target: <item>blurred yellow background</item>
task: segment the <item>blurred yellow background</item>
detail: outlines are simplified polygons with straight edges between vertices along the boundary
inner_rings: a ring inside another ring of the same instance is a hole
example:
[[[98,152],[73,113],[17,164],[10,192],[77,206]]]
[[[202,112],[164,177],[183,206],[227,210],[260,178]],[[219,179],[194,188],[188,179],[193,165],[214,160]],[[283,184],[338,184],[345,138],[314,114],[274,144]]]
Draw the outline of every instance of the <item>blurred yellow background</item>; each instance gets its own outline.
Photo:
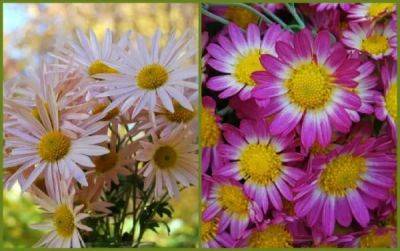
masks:
[[[110,28],[117,39],[126,31],[131,30],[150,37],[158,27],[164,34],[175,30],[178,35],[187,29],[193,30],[193,34],[198,34],[198,11],[197,4],[148,4],[144,3],[126,4],[8,4],[3,5],[4,28],[3,35],[3,65],[4,81],[14,77],[27,67],[36,67],[40,61],[40,57],[52,49],[57,39],[64,38],[75,38],[74,29],[79,28],[86,32],[90,28],[94,30],[98,37],[102,39],[105,28]],[[19,188],[15,187],[10,191],[4,191],[3,208],[4,230],[4,248],[20,247],[30,247],[41,237],[42,233],[29,228],[29,224],[40,222],[41,217],[40,213],[27,194],[21,195]],[[190,188],[183,191],[179,200],[172,201],[172,206],[175,211],[169,224],[172,231],[168,237],[166,230],[162,228],[156,233],[148,232],[144,238],[144,242],[149,242],[153,245],[165,247],[192,247],[197,245],[198,227],[198,188]]]

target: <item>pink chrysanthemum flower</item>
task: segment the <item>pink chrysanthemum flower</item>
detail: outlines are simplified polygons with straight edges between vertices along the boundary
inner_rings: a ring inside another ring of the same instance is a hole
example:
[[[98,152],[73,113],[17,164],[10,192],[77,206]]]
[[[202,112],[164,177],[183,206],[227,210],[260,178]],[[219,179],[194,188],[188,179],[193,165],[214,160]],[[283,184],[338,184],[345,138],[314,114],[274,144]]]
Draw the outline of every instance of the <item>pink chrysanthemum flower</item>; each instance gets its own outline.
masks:
[[[351,90],[355,93],[360,97],[361,101],[361,106],[357,111],[349,109],[346,109],[349,115],[350,119],[354,122],[360,122],[360,117],[359,113],[366,114],[374,114],[374,107],[375,103],[381,100],[381,93],[377,89],[378,81],[378,77],[374,75],[375,66],[372,62],[368,61],[358,67],[357,71],[361,74],[354,79],[359,84]]]
[[[80,212],[84,206],[82,205],[74,206],[74,197],[75,193],[74,189],[68,189],[66,182],[62,180],[58,180],[54,185],[53,190],[49,196],[44,193],[40,190],[33,187],[32,188],[34,192],[32,195],[34,200],[45,212],[47,222],[31,225],[32,228],[40,230],[47,230],[50,232],[45,235],[35,245],[36,248],[41,246],[53,248],[75,248],[86,247],[79,232],[80,231],[91,231],[92,229],[82,224],[82,220],[90,216],[84,213],[80,213]]]
[[[396,142],[397,136],[397,128],[396,124],[397,116],[397,66],[395,62],[387,62],[382,66],[381,71],[381,75],[384,92],[384,97],[379,100],[376,107],[375,112],[376,117],[380,120],[387,120],[389,124],[391,129],[394,142]]]
[[[188,30],[178,38],[173,33],[169,37],[164,47],[161,43],[162,34],[160,31],[156,31],[151,39],[139,35],[133,45],[130,44],[128,52],[118,48],[121,60],[107,63],[120,73],[102,74],[95,75],[95,77],[103,80],[96,83],[99,86],[108,89],[100,94],[96,97],[110,97],[113,101],[105,111],[120,107],[121,113],[125,113],[128,109],[133,108],[131,119],[135,118],[142,110],[147,109],[152,115],[157,104],[161,105],[170,112],[174,112],[173,99],[183,107],[189,110],[193,111],[193,107],[188,99],[184,94],[185,88],[196,90],[198,88],[196,80],[197,74],[197,65],[193,64],[191,60],[196,51],[193,47],[193,42],[194,38]]]
[[[237,94],[243,100],[251,99],[251,91],[257,83],[251,77],[252,73],[263,69],[260,57],[262,54],[275,55],[274,47],[276,42],[284,39],[287,33],[282,30],[279,25],[271,25],[262,37],[259,28],[254,24],[249,24],[245,38],[239,27],[232,23],[228,27],[229,38],[220,34],[217,38],[218,43],[209,43],[207,50],[211,57],[207,62],[211,67],[223,74],[209,78],[207,82],[207,87],[216,91],[222,91],[219,95],[220,98],[227,98]]]
[[[98,145],[108,139],[107,135],[96,135],[96,132],[101,128],[95,124],[86,128],[77,138],[69,133],[60,126],[62,122],[59,116],[59,111],[55,95],[50,87],[45,99],[36,96],[36,106],[38,110],[38,119],[33,115],[30,110],[12,101],[8,101],[15,111],[14,115],[20,124],[20,128],[7,128],[8,131],[11,136],[6,139],[6,148],[12,149],[4,161],[4,168],[18,167],[18,170],[9,178],[7,182],[11,183],[15,182],[24,171],[34,165],[35,168],[21,186],[24,191],[32,184],[41,173],[45,172],[45,179],[51,179],[52,172],[58,170],[64,179],[74,177],[81,185],[87,186],[87,180],[81,166],[88,167],[95,167],[89,157],[101,155],[108,153],[107,149]]]
[[[358,22],[371,21],[375,21],[395,11],[396,9],[396,4],[394,3],[365,3],[361,4],[354,4],[348,11],[348,18],[354,21]]]
[[[308,224],[312,227],[320,223],[325,234],[330,235],[333,233],[336,220],[341,226],[348,227],[351,223],[353,218],[363,227],[367,226],[371,218],[368,208],[372,209],[376,207],[376,202],[386,200],[389,190],[394,185],[394,181],[392,177],[396,167],[396,159],[394,155],[387,154],[381,151],[373,151],[377,141],[374,137],[362,142],[362,138],[357,138],[343,146],[337,146],[332,152],[328,154],[329,158],[325,158],[320,161],[314,161],[314,174],[303,180],[294,190],[298,193],[295,197],[296,202],[295,207],[296,214],[300,217],[306,217]]]
[[[380,59],[385,56],[391,55],[396,49],[397,45],[392,40],[396,40],[396,32],[391,25],[387,25],[379,24],[374,25],[371,23],[368,22],[364,23],[350,23],[350,29],[343,32],[343,37],[342,42],[347,46],[351,48],[359,51],[365,53],[375,59]]]
[[[200,234],[201,244],[203,248],[212,248],[229,247],[233,247],[235,242],[233,238],[223,229],[221,231],[220,216],[216,216],[209,220],[204,220],[204,217],[202,217],[200,228]],[[203,207],[207,208],[207,204]]]
[[[202,168],[203,172],[206,172],[210,166],[217,167],[221,162],[219,154],[217,151],[217,145],[222,142],[221,131],[221,124],[220,126],[221,118],[216,113],[216,102],[210,97],[206,96],[202,98],[201,121],[200,139],[200,143],[202,148]]]
[[[216,175],[231,177],[237,180],[245,180],[243,186],[246,193],[250,198],[258,203],[264,213],[267,213],[269,208],[274,208],[278,210],[282,210],[282,196],[289,201],[293,199],[291,188],[304,174],[300,169],[294,167],[290,162],[302,161],[304,156],[289,149],[293,144],[293,134],[285,137],[272,137],[269,132],[268,124],[263,121],[254,122],[249,120],[242,120],[240,124],[240,129],[232,128],[227,127],[224,131],[224,137],[228,143],[222,144],[218,147],[221,156],[229,160],[224,166],[216,169],[214,173]]]
[[[219,180],[213,182],[208,200],[208,204],[203,213],[203,220],[208,221],[213,219],[219,217],[220,230],[222,231],[229,227],[229,230],[232,237],[236,239],[242,235],[250,222],[251,200],[247,197],[241,184],[232,180]]]
[[[361,248],[396,248],[397,246],[397,241],[396,228],[392,226],[383,227],[373,226],[371,227],[370,227],[366,230],[362,231],[363,234],[356,240],[356,247]]]
[[[240,247],[257,248],[290,248],[294,247],[295,243],[296,236],[296,232],[291,229],[288,223],[283,218],[277,217],[269,220],[265,220],[263,224],[248,230],[246,232],[242,237],[242,240],[236,245]]]
[[[116,47],[125,50],[129,43],[130,32],[125,33],[118,42],[113,41],[112,32],[108,29],[106,29],[103,41],[100,43],[93,30],[89,30],[89,38],[84,34],[82,30],[77,29],[76,34],[79,41],[78,43],[72,40],[67,43],[57,47],[55,53],[50,53],[50,55],[59,60],[59,63],[54,64],[55,67],[62,70],[68,69],[72,66],[77,69],[84,76],[91,76],[102,73],[117,73],[118,71],[107,63],[118,58],[118,54],[116,52]]]
[[[330,143],[333,129],[347,133],[351,125],[351,121],[345,109],[358,110],[361,104],[360,96],[348,90],[357,86],[355,79],[359,74],[357,70],[360,61],[353,59],[349,59],[345,49],[338,43],[330,44],[330,34],[325,31],[320,31],[314,40],[311,33],[308,29],[304,29],[295,35],[292,42],[293,46],[286,42],[280,41],[276,43],[277,56],[261,55],[261,61],[266,70],[253,73],[253,80],[259,84],[253,90],[254,97],[265,102],[270,102],[268,110],[278,113],[270,125],[270,130],[273,135],[287,135],[299,124],[301,124],[301,143],[309,148],[316,140],[324,146]]]

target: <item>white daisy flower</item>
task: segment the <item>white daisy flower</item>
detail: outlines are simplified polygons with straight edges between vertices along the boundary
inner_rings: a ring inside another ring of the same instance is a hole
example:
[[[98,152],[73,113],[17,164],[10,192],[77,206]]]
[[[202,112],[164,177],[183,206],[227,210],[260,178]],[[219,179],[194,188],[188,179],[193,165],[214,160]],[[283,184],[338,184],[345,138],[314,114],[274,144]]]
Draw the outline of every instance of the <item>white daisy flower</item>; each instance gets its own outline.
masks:
[[[56,53],[51,53],[50,55],[59,60],[60,64],[54,64],[55,68],[64,69],[68,68],[71,63],[85,76],[90,76],[101,73],[117,73],[117,70],[106,64],[106,62],[117,59],[115,52],[115,48],[125,49],[128,45],[129,41],[130,31],[124,34],[118,42],[114,43],[113,42],[112,32],[108,29],[106,29],[103,42],[100,44],[93,30],[89,30],[89,38],[84,34],[82,30],[77,29],[76,32],[79,42],[78,43],[72,40],[69,41],[67,45],[64,44],[58,47]]]
[[[198,96],[198,91],[194,91],[189,97],[191,104],[194,108],[193,111],[187,109],[180,105],[177,101],[173,101],[174,111],[175,112],[171,112],[164,108],[165,107],[156,106],[155,111],[156,118],[154,123],[150,121],[143,116],[138,119],[146,122],[139,128],[146,130],[156,128],[161,131],[160,136],[163,137],[173,132],[173,130],[182,125],[187,128],[192,132],[197,132],[197,126],[198,118],[197,114]]]
[[[32,187],[32,193],[34,201],[47,213],[43,214],[47,217],[47,222],[30,225],[34,229],[50,231],[45,235],[36,243],[34,247],[40,247],[42,246],[52,248],[75,248],[86,247],[80,235],[79,230],[91,231],[92,229],[82,224],[81,221],[90,215],[78,212],[82,211],[83,205],[81,205],[74,207],[73,203],[74,199],[75,191],[68,191],[66,181],[58,181],[51,196],[50,197],[44,193],[39,189]]]
[[[98,156],[108,153],[107,148],[96,145],[108,139],[107,135],[93,135],[105,125],[100,123],[88,125],[78,138],[61,127],[62,121],[60,121],[59,111],[52,88],[49,88],[45,100],[36,95],[36,106],[38,110],[39,118],[35,117],[30,110],[10,100],[4,101],[11,107],[13,107],[14,115],[18,121],[20,126],[17,128],[7,128],[8,136],[5,141],[5,148],[11,150],[4,160],[4,168],[16,167],[19,169],[7,180],[6,187],[15,182],[25,170],[32,166],[36,166],[25,181],[20,185],[24,191],[31,186],[31,185],[42,172],[45,172],[45,180],[49,179],[55,170],[59,170],[64,179],[74,177],[81,185],[87,186],[87,181],[81,167],[94,167],[94,163],[90,160],[89,156]]]
[[[120,62],[108,64],[117,70],[121,74],[99,74],[94,77],[104,80],[97,83],[109,89],[97,97],[110,97],[113,101],[106,110],[110,110],[120,106],[121,113],[125,113],[129,108],[134,107],[132,114],[132,120],[142,109],[147,109],[153,115],[156,105],[161,103],[168,111],[174,112],[174,106],[172,100],[176,100],[181,106],[193,112],[193,108],[189,100],[183,94],[184,88],[197,89],[197,65],[187,63],[197,51],[192,47],[194,43],[193,39],[187,31],[179,38],[175,38],[175,34],[171,34],[165,46],[162,48],[160,42],[161,32],[157,31],[152,38],[150,52],[148,49],[146,39],[140,35],[137,36],[136,43],[130,47],[128,53],[124,52],[120,53],[121,58]]]
[[[178,196],[179,192],[178,181],[182,186],[186,187],[197,184],[197,148],[197,144],[192,143],[193,139],[187,136],[187,132],[180,127],[175,130],[170,134],[164,137],[160,138],[153,133],[151,134],[152,141],[139,141],[142,148],[137,152],[136,159],[145,162],[142,173],[145,178],[145,189],[151,186],[155,181],[155,197],[158,198],[163,195],[163,188],[166,187],[169,195],[172,197]]]

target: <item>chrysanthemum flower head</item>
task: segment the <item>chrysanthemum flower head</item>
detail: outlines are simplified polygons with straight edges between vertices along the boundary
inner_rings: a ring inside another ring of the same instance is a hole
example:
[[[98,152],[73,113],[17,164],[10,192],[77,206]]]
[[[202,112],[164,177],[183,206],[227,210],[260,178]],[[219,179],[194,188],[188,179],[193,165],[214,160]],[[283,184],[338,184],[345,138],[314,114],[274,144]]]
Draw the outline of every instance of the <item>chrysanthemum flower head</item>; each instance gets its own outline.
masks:
[[[360,61],[353,59],[349,59],[344,48],[338,43],[331,45],[329,32],[323,31],[319,32],[314,40],[310,30],[304,29],[294,35],[292,44],[280,41],[276,43],[277,56],[262,55],[261,59],[266,71],[253,72],[253,80],[259,84],[253,90],[254,97],[264,102],[270,101],[269,110],[277,113],[270,127],[272,135],[287,135],[299,124],[301,124],[301,141],[304,146],[310,146],[316,141],[325,146],[330,142],[333,129],[347,133],[351,125],[351,121],[345,109],[358,110],[361,104],[359,96],[347,89],[357,86],[355,79],[359,74],[357,70]]]
[[[15,115],[20,125],[20,128],[8,128],[11,137],[7,138],[8,146],[11,150],[10,155],[5,158],[4,165],[5,168],[18,166],[18,170],[9,178],[8,182],[12,183],[18,178],[20,174],[35,164],[35,168],[30,175],[21,186],[25,190],[31,185],[42,172],[46,174],[45,178],[49,179],[52,172],[59,170],[65,180],[71,177],[73,177],[83,185],[87,185],[85,175],[80,166],[91,167],[95,166],[88,156],[104,155],[108,150],[97,145],[107,139],[107,135],[96,135],[96,133],[101,127],[95,124],[87,127],[85,131],[81,132],[79,139],[76,139],[76,134],[71,134],[59,126],[63,123],[59,116],[59,111],[52,88],[50,88],[45,100],[37,96],[36,99],[36,106],[38,110],[39,120],[32,114],[30,110],[10,100],[7,102],[14,107]]]
[[[228,143],[219,146],[219,151],[222,156],[229,160],[225,165],[215,170],[214,174],[224,176],[231,177],[237,180],[244,180],[244,189],[247,195],[259,205],[265,214],[269,208],[274,208],[278,210],[282,210],[282,196],[289,201],[293,199],[291,188],[297,180],[303,177],[303,172],[289,163],[303,160],[302,155],[287,149],[293,144],[293,134],[285,137],[270,137],[268,124],[262,121],[255,122],[248,120],[242,120],[240,124],[240,129],[233,128],[224,130],[224,137]]]
[[[324,232],[328,235],[332,234],[336,220],[341,226],[348,227],[354,218],[362,227],[366,227],[369,222],[371,217],[368,209],[376,208],[377,202],[385,200],[388,195],[388,191],[394,184],[392,176],[396,166],[396,160],[394,156],[385,152],[375,150],[376,142],[375,138],[370,138],[361,142],[361,138],[357,138],[343,146],[338,146],[329,154],[329,158],[316,162],[314,168],[315,172],[306,179],[296,188],[297,194],[295,197],[296,204],[295,209],[298,216],[302,217],[306,216],[308,222],[312,227],[316,224],[321,224]]]
[[[387,120],[391,129],[394,142],[397,142],[397,129],[396,125],[397,115],[397,66],[395,62],[388,61],[381,67],[381,78],[383,86],[384,92],[384,96],[379,98],[375,111],[376,117],[380,120]]]
[[[55,53],[50,54],[61,62],[55,65],[56,68],[66,69],[72,65],[79,70],[82,75],[91,77],[96,74],[105,73],[118,73],[116,69],[108,64],[119,57],[116,51],[116,47],[123,49],[127,47],[129,40],[130,32],[125,33],[118,42],[113,41],[112,32],[108,29],[105,30],[105,34],[102,43],[99,42],[97,37],[93,30],[89,29],[89,37],[86,36],[82,30],[78,29],[76,31],[78,42],[71,40],[66,44],[58,47]]]
[[[90,215],[78,212],[82,211],[83,205],[74,206],[74,200],[75,190],[67,188],[67,182],[63,180],[58,180],[53,183],[54,187],[50,197],[39,190],[34,188],[35,190],[34,201],[39,204],[42,209],[46,211],[47,221],[44,223],[35,224],[31,225],[32,228],[40,230],[47,230],[51,231],[35,244],[36,247],[45,246],[43,247],[62,248],[77,248],[84,247],[85,245],[78,230],[91,231],[92,229],[82,224],[81,221]]]
[[[376,21],[389,14],[394,12],[396,9],[396,4],[394,3],[364,3],[360,4],[354,4],[348,11],[348,18],[355,22],[374,21]]]
[[[185,187],[197,184],[197,153],[196,155],[197,146],[194,142],[194,140],[182,127],[178,127],[168,135],[160,138],[154,131],[151,135],[152,141],[150,142],[143,140],[139,143],[143,147],[137,151],[136,158],[137,160],[146,162],[141,172],[145,178],[145,187],[149,187],[155,181],[155,196],[158,198],[164,195],[164,187],[166,187],[168,193],[171,197],[175,197],[179,195],[179,184]]]
[[[237,25],[231,23],[228,27],[229,38],[221,34],[217,38],[218,43],[210,43],[206,49],[211,56],[207,63],[216,70],[223,73],[221,76],[215,76],[210,78],[207,82],[207,87],[216,91],[222,91],[219,95],[220,98],[227,98],[237,94],[243,100],[248,100],[251,96],[251,91],[257,84],[251,77],[252,72],[263,70],[260,54],[266,54],[275,55],[275,42],[285,39],[288,35],[288,32],[283,31],[279,25],[273,25],[269,27],[262,37],[259,27],[254,24],[249,25],[246,32],[246,37]]]
[[[200,139],[200,143],[202,147],[202,168],[203,172],[207,171],[210,166],[217,167],[221,162],[220,157],[217,151],[217,146],[222,140],[221,126],[220,124],[221,120],[220,116],[216,114],[216,102],[210,97],[206,96],[202,98],[201,120]]]
[[[228,179],[218,179],[220,178],[214,180],[211,188],[210,195],[208,199],[208,203],[203,215],[204,220],[208,221],[216,217],[220,218],[219,222],[221,231],[228,228],[232,237],[237,239],[243,234],[250,222],[251,203],[250,198],[246,195],[242,185],[236,181]]]
[[[359,51],[365,53],[370,56],[374,59],[380,59],[385,56],[391,55],[396,48],[397,48],[397,44],[393,44],[392,40],[396,39],[396,31],[388,24],[373,24],[368,22],[360,23],[350,23],[350,29],[343,32],[343,38],[342,40],[345,45],[351,48]]]
[[[364,231],[362,235],[360,236],[356,242],[358,248],[393,248],[397,247],[397,241],[396,230],[393,226],[383,227],[373,226],[368,229]]]
[[[193,89],[197,89],[196,72],[197,66],[188,62],[192,57],[196,50],[192,49],[193,39],[189,32],[186,32],[180,37],[176,39],[175,34],[171,34],[165,46],[161,48],[160,41],[162,33],[158,31],[152,36],[150,49],[146,44],[146,39],[139,34],[135,44],[130,46],[128,52],[123,51],[119,48],[121,60],[111,64],[111,66],[117,69],[120,74],[100,74],[95,76],[103,80],[98,83],[108,90],[99,94],[98,97],[110,97],[113,101],[106,110],[111,110],[119,106],[122,113],[133,107],[132,115],[132,119],[145,108],[152,114],[158,103],[173,114],[174,108],[173,100],[188,110],[192,111],[193,107],[188,99],[184,94],[185,88]]]

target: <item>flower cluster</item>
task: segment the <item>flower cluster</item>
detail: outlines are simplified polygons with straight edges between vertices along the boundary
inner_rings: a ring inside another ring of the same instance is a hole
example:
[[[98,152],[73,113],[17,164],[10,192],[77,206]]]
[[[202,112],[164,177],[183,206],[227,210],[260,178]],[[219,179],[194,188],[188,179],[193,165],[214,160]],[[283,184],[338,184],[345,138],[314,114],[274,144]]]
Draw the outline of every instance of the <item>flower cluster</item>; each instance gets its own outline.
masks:
[[[237,4],[226,6],[203,5],[203,104],[201,116],[202,175],[203,199],[201,238],[204,247],[396,247],[396,168],[397,70],[396,5],[387,3],[345,4],[316,4]]]
[[[77,30],[75,38],[56,44],[54,51],[43,57],[43,61],[38,69],[29,70],[4,84],[4,127],[5,133],[4,186],[9,189],[18,183],[24,192],[29,192],[44,211],[48,219],[45,223],[35,224],[33,228],[50,231],[36,244],[38,246],[70,248],[84,246],[84,239],[91,239],[92,223],[110,218],[115,233],[124,227],[124,220],[128,209],[132,211],[134,224],[131,231],[134,246],[138,246],[145,230],[157,227],[157,223],[153,218],[157,212],[161,216],[165,213],[171,217],[167,199],[178,196],[180,189],[197,184],[197,145],[196,141],[197,107],[197,67],[194,63],[194,39],[190,31],[178,36],[172,33],[167,38],[158,30],[151,39],[128,31],[117,41],[110,30],[106,30],[103,41],[99,41],[92,30],[87,37],[81,30]],[[135,235],[136,224],[141,224],[138,240]]]

